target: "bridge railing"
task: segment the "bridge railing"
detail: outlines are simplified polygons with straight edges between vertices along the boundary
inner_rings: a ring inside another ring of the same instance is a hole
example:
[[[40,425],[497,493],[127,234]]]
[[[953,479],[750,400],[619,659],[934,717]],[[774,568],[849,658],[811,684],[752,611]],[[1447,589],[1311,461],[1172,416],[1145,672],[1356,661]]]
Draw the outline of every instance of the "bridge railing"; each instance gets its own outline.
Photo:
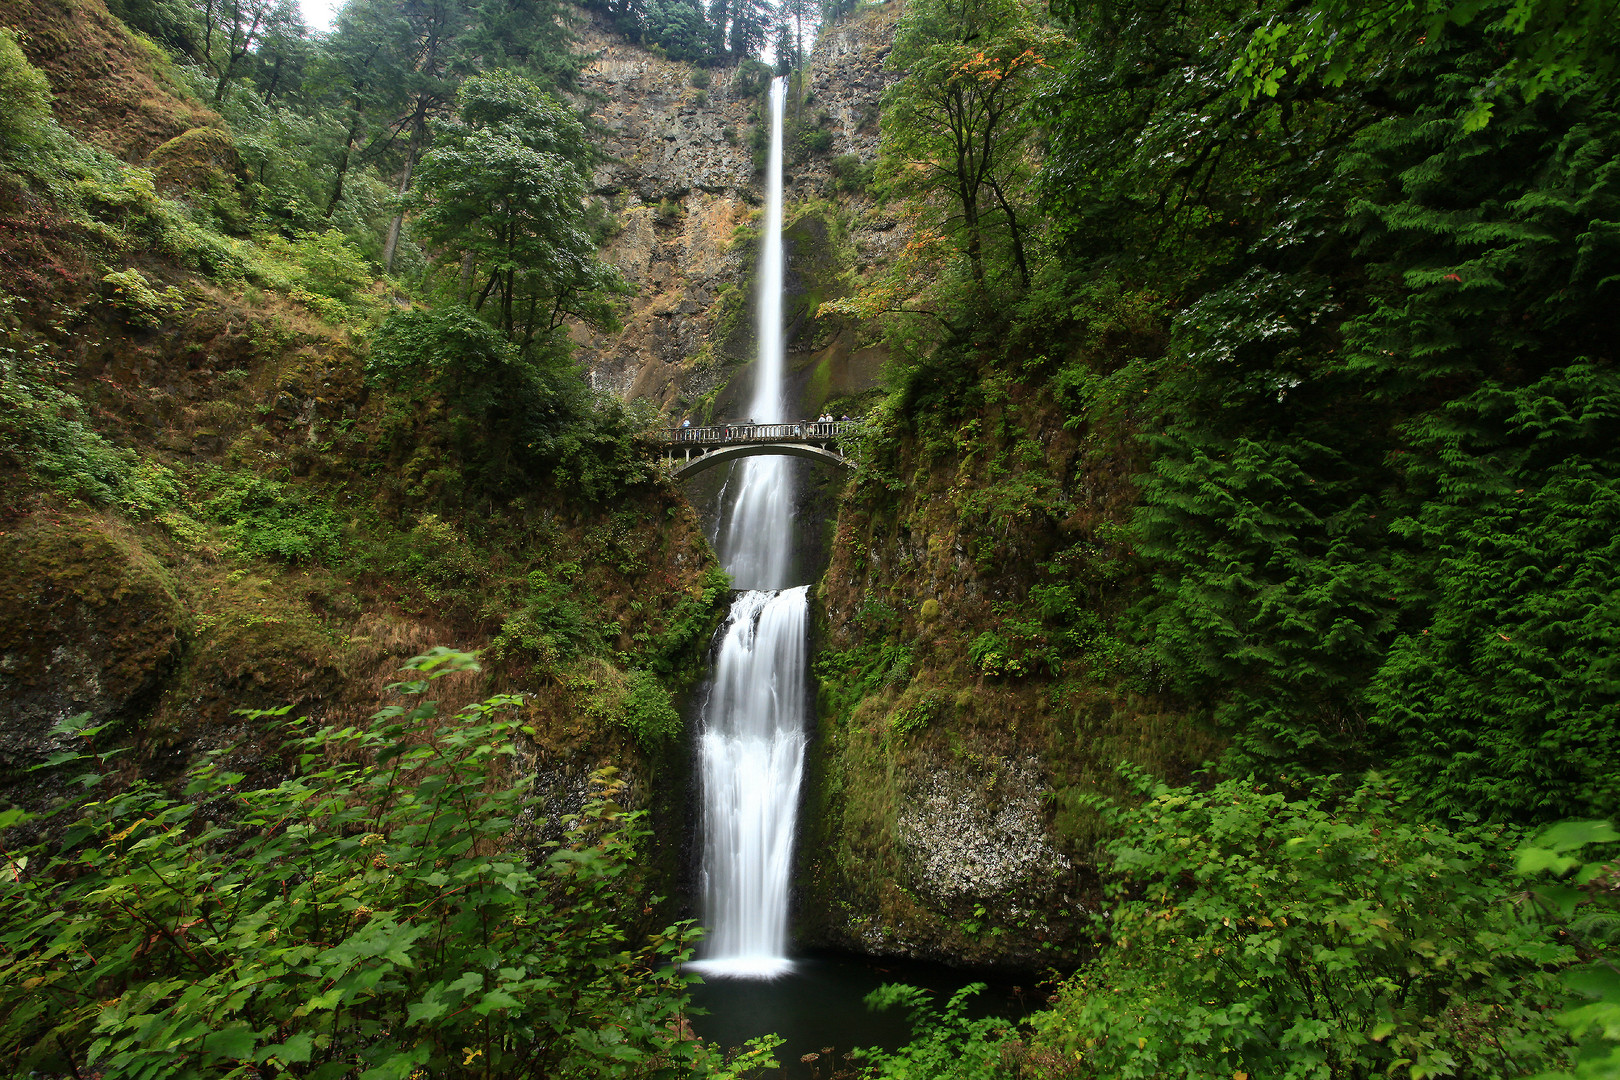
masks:
[[[656,429],[648,432],[646,436],[659,445],[675,447],[686,445],[716,445],[781,441],[829,441],[853,433],[859,426],[859,421],[806,421],[780,424],[753,424],[741,423],[710,425],[699,427]]]

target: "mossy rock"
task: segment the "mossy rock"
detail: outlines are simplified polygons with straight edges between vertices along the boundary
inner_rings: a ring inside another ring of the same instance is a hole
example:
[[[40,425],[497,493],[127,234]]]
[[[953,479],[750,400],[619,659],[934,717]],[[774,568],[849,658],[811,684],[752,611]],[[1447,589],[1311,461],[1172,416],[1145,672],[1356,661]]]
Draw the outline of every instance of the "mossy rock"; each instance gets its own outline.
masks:
[[[65,718],[87,711],[96,724],[129,719],[149,706],[178,657],[185,637],[185,614],[170,576],[135,536],[95,519],[47,518],[41,514],[0,538],[0,755],[0,772],[24,769],[67,746],[52,730]]]
[[[146,167],[151,169],[160,190],[167,194],[194,193],[224,196],[235,193],[238,183],[248,180],[248,173],[230,133],[220,128],[193,128],[178,134],[147,155]]]
[[[199,611],[197,639],[149,732],[152,743],[175,747],[188,744],[195,750],[214,749],[246,737],[256,738],[263,733],[245,724],[235,710],[290,706],[302,712],[317,712],[339,699],[349,678],[344,662],[347,650],[300,600],[289,597],[264,579],[249,577],[227,582]]]

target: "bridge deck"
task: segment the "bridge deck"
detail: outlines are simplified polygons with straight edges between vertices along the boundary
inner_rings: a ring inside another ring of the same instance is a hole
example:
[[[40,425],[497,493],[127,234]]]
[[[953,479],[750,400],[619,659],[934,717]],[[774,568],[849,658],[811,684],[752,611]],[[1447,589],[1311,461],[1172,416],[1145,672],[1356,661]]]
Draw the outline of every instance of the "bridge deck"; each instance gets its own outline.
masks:
[[[831,442],[856,430],[859,425],[856,421],[810,422],[771,424],[733,423],[698,427],[665,429],[648,433],[649,437],[666,452],[687,449],[707,449],[731,445],[782,442]]]

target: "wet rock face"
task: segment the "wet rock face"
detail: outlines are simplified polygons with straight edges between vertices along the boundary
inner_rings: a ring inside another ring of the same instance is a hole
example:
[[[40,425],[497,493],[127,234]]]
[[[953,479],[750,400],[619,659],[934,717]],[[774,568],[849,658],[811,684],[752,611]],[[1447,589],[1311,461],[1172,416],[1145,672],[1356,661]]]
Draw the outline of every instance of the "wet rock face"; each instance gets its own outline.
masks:
[[[595,189],[601,194],[629,193],[643,204],[684,197],[693,191],[736,197],[753,186],[751,154],[741,140],[757,102],[736,90],[734,69],[712,72],[709,87],[693,87],[693,65],[661,59],[639,47],[614,39],[598,28],[584,35],[584,48],[596,56],[580,75],[583,88],[607,98],[592,114],[606,132],[602,148],[608,157],[594,172]]]
[[[1035,903],[1071,874],[1071,862],[1049,842],[1039,799],[1041,792],[1039,764],[1034,759],[1004,763],[991,786],[960,770],[937,769],[918,779],[898,816],[900,839],[913,875],[914,891],[945,911],[969,905],[1004,904],[1011,895]]]
[[[823,31],[812,50],[800,121],[825,128],[832,134],[831,149],[824,155],[812,156],[791,167],[791,198],[834,195],[832,160],[843,155],[853,155],[866,165],[877,159],[881,137],[879,107],[882,94],[901,74],[885,69],[902,5],[898,0],[891,0],[880,6],[864,9],[860,14]]]
[[[762,96],[748,93],[735,68],[698,72],[689,64],[663,59],[593,23],[582,35],[582,48],[595,57],[580,74],[581,88],[598,101],[591,112],[602,128],[605,159],[593,174],[594,193],[610,205],[618,231],[603,253],[635,289],[619,333],[574,326],[572,337],[596,387],[669,407],[698,400],[725,383],[754,353],[751,284],[756,253],[751,226],[759,215],[764,195],[748,141],[766,113]],[[837,194],[831,161],[849,153],[869,164],[878,154],[878,96],[894,75],[883,70],[900,4],[894,1],[824,33],[818,40],[796,110],[796,122],[830,130],[833,143],[829,152],[788,163],[788,204]],[[852,246],[862,266],[884,259],[903,237],[892,221],[867,221],[860,210]],[[798,348],[822,347],[807,327]],[[823,283],[800,283],[819,292]]]
[[[63,518],[55,521],[36,519],[19,531],[0,538],[0,772],[18,772],[69,746],[53,729],[66,718],[86,711],[94,725],[133,714],[155,694],[179,654],[184,614],[169,577],[135,540],[96,520]]]
[[[662,59],[594,24],[582,36],[582,47],[595,57],[580,74],[581,88],[600,99],[592,115],[605,132],[601,142],[605,157],[592,178],[597,195],[609,201],[618,231],[603,253],[635,289],[620,333],[575,327],[571,334],[596,387],[666,406],[678,398],[700,396],[714,366],[698,356],[715,332],[715,305],[723,288],[746,280],[752,267],[732,239],[737,227],[747,222],[757,201],[750,151],[745,144],[750,114],[758,104],[735,88],[735,70],[711,71],[708,88],[693,87],[693,66]]]

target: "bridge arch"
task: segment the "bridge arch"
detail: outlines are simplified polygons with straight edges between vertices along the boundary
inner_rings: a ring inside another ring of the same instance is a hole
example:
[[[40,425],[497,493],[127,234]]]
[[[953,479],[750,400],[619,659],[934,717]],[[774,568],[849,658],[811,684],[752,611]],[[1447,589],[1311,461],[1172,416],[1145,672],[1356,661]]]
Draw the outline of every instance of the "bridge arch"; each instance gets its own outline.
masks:
[[[853,468],[853,463],[843,456],[833,451],[807,443],[787,442],[764,442],[726,445],[687,460],[676,460],[672,472],[673,479],[683,480],[715,466],[745,457],[771,455],[804,457]]]

